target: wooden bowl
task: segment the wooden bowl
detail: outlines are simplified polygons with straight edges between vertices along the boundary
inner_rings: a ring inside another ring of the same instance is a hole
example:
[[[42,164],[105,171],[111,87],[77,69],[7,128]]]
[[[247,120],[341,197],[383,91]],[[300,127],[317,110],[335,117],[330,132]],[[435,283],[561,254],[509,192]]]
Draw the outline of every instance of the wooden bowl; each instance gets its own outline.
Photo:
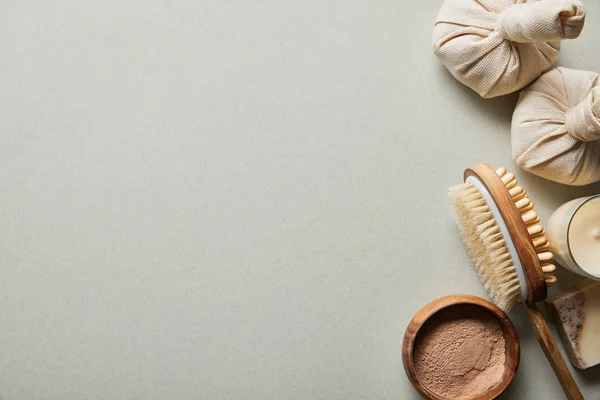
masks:
[[[422,394],[425,398],[433,400],[455,400],[450,398],[441,397],[431,392],[426,386],[422,385],[417,376],[414,364],[413,353],[420,329],[433,315],[446,308],[464,305],[475,306],[490,313],[499,323],[505,339],[505,365],[503,377],[500,383],[484,393],[475,395],[467,400],[487,400],[494,399],[504,392],[512,381],[518,368],[520,356],[520,348],[518,336],[512,323],[505,313],[492,303],[479,297],[468,295],[452,295],[437,299],[429,303],[417,313],[408,325],[403,341],[402,354],[404,368],[409,379],[414,388]]]

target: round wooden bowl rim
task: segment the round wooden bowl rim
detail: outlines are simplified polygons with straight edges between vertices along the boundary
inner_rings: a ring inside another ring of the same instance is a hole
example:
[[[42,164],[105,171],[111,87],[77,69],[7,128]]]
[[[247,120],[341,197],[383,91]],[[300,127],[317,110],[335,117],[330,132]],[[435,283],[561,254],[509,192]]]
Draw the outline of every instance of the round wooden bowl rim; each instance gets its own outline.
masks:
[[[514,378],[519,365],[520,355],[520,347],[516,329],[506,314],[491,302],[476,296],[464,294],[446,296],[433,300],[417,312],[407,327],[403,341],[402,354],[404,369],[413,387],[425,397],[431,400],[456,400],[451,398],[441,397],[433,393],[419,381],[414,368],[413,353],[415,343],[421,329],[430,318],[442,310],[450,307],[464,305],[476,306],[485,310],[497,319],[501,327],[508,348],[515,352],[513,362],[505,362],[505,371],[501,383],[489,391],[469,398],[468,400],[488,400],[495,399],[506,390]]]

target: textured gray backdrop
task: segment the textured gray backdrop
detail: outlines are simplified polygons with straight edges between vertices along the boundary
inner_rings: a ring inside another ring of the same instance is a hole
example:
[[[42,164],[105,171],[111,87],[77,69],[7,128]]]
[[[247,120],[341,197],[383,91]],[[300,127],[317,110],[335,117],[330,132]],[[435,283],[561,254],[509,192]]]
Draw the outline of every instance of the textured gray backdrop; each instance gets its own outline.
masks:
[[[401,368],[401,341],[407,322],[420,307],[437,296],[455,293],[485,294],[460,243],[446,199],[446,188],[460,181],[463,168],[483,161],[516,169],[511,161],[509,123],[516,95],[485,101],[453,80],[432,54],[431,31],[440,1],[276,0],[102,0],[1,0],[0,13],[0,399],[108,399],[417,399]],[[522,340],[521,369],[504,399],[562,399],[561,390],[534,338],[522,309],[510,313]],[[587,0],[588,21],[581,39],[565,43],[559,65],[600,71],[600,3]],[[563,201],[600,191],[600,186],[570,189],[518,172],[544,219]],[[600,398],[600,369],[575,375],[589,399]]]

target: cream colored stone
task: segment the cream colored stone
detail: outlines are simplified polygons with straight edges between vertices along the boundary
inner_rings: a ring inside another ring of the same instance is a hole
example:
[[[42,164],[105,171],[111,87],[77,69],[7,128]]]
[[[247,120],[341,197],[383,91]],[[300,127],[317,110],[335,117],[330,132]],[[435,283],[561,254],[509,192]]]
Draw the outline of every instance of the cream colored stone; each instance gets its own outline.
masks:
[[[559,333],[573,365],[581,369],[587,369],[600,363],[600,282],[589,281],[577,288],[547,300],[547,304],[554,315]]]

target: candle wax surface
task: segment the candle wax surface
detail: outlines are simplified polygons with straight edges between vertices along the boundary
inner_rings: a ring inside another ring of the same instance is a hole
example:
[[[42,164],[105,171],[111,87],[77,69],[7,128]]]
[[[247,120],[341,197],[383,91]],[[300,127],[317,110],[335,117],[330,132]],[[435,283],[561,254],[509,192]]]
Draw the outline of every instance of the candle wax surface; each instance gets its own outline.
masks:
[[[600,276],[600,198],[594,198],[581,206],[574,215],[572,219],[568,235],[569,239],[569,245],[573,258],[581,268],[594,275]]]

